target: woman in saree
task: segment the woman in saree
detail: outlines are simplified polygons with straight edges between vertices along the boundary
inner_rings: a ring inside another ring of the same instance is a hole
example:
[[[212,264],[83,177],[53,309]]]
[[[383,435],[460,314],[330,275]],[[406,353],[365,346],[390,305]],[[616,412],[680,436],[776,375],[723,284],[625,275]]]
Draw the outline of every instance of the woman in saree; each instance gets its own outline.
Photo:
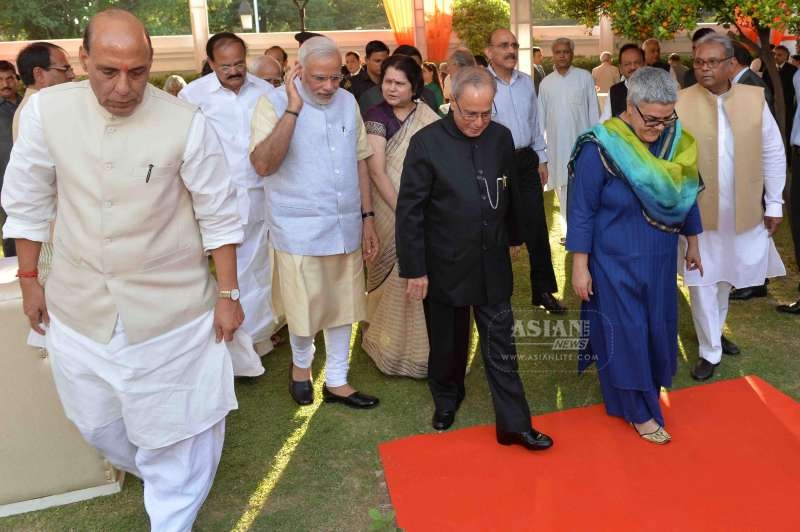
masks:
[[[661,387],[670,387],[677,365],[677,255],[679,234],[685,236],[688,244],[685,258],[687,269],[702,271],[697,236],[702,230],[696,199],[701,187],[697,169],[697,148],[695,140],[682,128],[674,109],[678,86],[664,70],[646,67],[638,70],[629,80],[626,112],[592,128],[578,138],[570,163],[567,248],[573,255],[572,284],[575,292],[582,300],[581,321],[588,330],[588,341],[579,352],[579,371],[595,363],[607,413],[629,422],[643,439],[659,445],[671,441],[659,403]]]
[[[421,68],[412,58],[397,55],[389,58],[382,65],[380,81],[384,101],[368,110],[364,117],[369,142],[375,154],[367,160],[373,187],[373,199],[376,227],[381,244],[380,255],[368,266],[367,279],[368,300],[367,319],[368,324],[363,331],[362,346],[384,374],[420,378],[427,378],[428,339],[422,302],[408,300],[406,296],[406,280],[398,277],[395,250],[395,210],[403,163],[410,139],[419,130],[440,117],[427,105],[418,105],[417,101],[422,92],[424,85]]]

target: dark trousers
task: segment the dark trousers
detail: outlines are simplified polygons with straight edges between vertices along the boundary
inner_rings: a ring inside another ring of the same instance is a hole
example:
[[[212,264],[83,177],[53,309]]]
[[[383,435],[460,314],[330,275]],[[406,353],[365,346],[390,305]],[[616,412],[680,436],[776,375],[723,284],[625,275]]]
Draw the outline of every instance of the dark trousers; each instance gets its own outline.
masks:
[[[532,294],[551,293],[557,292],[558,288],[552,262],[548,228],[545,216],[542,187],[538,172],[539,159],[536,153],[531,148],[515,151],[516,180],[512,180],[516,217],[519,232],[525,244],[529,255],[531,288]]]
[[[4,257],[11,257],[16,255],[15,239],[11,238],[4,238],[2,242],[3,252]],[[5,211],[0,206],[0,227],[4,226],[7,218]]]
[[[789,215],[795,254],[795,259],[796,263],[800,268],[800,147],[796,146],[792,146],[792,157],[791,178],[789,204]]]
[[[516,350],[512,337],[514,322],[510,301],[490,305],[455,307],[428,299],[424,300],[424,307],[430,347],[428,363],[428,382],[437,410],[448,410],[455,411],[465,395],[464,384],[467,362],[470,333],[469,311],[472,307],[479,334],[481,351],[495,412],[497,430],[508,432],[525,432],[531,427],[531,416],[518,370]]]

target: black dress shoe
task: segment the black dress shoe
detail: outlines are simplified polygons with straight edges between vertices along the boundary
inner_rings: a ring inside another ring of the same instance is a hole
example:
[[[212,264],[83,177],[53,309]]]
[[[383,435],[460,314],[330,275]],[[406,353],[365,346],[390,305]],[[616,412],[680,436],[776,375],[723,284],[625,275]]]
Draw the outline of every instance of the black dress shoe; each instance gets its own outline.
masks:
[[[691,371],[691,377],[696,380],[703,381],[708,379],[713,376],[715,368],[720,364],[713,364],[706,360],[702,358],[700,358],[695,366]]]
[[[767,289],[766,285],[760,285],[758,286],[732,289],[729,295],[729,299],[734,300],[746,300],[758,297],[767,297]]]
[[[552,294],[545,292],[533,295],[532,300],[533,306],[541,307],[553,314],[562,314],[566,312],[567,308],[561,305],[557,299]]]
[[[527,431],[522,433],[506,432],[497,431],[496,434],[498,443],[502,445],[508,445],[517,444],[522,446],[528,450],[536,451],[549,449],[553,444],[553,440],[550,437],[531,428]]]
[[[290,383],[289,387],[290,395],[297,404],[303,406],[312,404],[313,400],[313,388],[311,380],[303,381],[295,381],[290,378]]]
[[[328,389],[326,385],[323,385],[323,401],[327,403],[340,403],[352,408],[359,409],[368,409],[376,407],[379,403],[379,399],[375,397],[357,391],[347,396],[340,396],[333,393]]]
[[[727,355],[736,355],[740,354],[740,348],[733,342],[728,339],[723,335],[721,338],[721,342],[722,352]]]
[[[454,422],[455,416],[455,411],[449,410],[435,410],[432,420],[432,425],[434,429],[438,431],[442,431],[446,430],[450,428]]]
[[[775,308],[778,312],[796,315],[800,315],[800,299],[794,303],[786,305],[780,305]]]

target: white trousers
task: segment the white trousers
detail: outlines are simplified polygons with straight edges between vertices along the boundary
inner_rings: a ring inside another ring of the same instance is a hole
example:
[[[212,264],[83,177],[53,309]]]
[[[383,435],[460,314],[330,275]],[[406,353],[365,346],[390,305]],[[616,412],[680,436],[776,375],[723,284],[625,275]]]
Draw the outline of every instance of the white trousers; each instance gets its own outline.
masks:
[[[144,481],[144,504],[149,517],[152,532],[186,532],[190,531],[198,513],[210,490],[220,460],[225,431],[225,418],[218,422],[206,431],[163,448],[153,449],[138,448],[129,441],[123,420],[121,418],[105,426],[91,430],[79,428],[84,438],[99,451],[117,468],[137,476]]]
[[[722,357],[721,336],[727,315],[729,302],[729,294],[733,285],[722,281],[714,284],[703,286],[690,286],[689,289],[692,315],[699,346],[699,356],[709,362],[716,364],[720,362]]]
[[[248,223],[243,227],[245,235],[242,244],[237,247],[237,274],[241,297],[240,302],[246,315],[242,327],[252,338],[254,344],[262,344],[267,350],[258,354],[265,355],[273,345],[268,341],[277,328],[277,324],[271,302],[272,297],[271,288],[272,276],[269,257],[269,248],[266,223],[264,219],[265,205],[264,192],[262,188],[246,190],[249,201],[249,214]]]
[[[567,199],[568,185],[555,187],[554,189],[559,202],[559,217],[562,236],[566,239],[567,229]]]
[[[348,324],[341,326],[324,329],[324,333],[326,352],[326,384],[330,387],[336,387],[346,385],[349,367],[349,355],[352,326]],[[315,354],[314,336],[298,336],[290,332],[290,340],[294,365],[303,369],[311,367]]]

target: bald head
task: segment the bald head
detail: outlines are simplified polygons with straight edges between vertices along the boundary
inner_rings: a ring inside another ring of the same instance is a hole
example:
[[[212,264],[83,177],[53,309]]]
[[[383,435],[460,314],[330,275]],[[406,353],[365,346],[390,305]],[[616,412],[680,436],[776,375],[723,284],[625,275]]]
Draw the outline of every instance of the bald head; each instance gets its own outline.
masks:
[[[149,36],[143,24],[132,13],[119,9],[110,9],[96,14],[90,21],[85,31],[83,44],[80,48],[79,59],[89,78],[90,85],[100,105],[114,116],[130,116],[142,101],[147,86],[153,53]]]
[[[141,21],[131,13],[122,9],[112,8],[100,12],[91,18],[84,32],[82,44],[83,48],[89,53],[96,33],[107,38],[129,39],[136,40],[143,39],[152,57],[152,45],[149,33]]]
[[[280,86],[283,78],[283,70],[281,64],[271,56],[267,55],[262,55],[253,59],[250,70],[253,75],[268,82],[274,86]]]

